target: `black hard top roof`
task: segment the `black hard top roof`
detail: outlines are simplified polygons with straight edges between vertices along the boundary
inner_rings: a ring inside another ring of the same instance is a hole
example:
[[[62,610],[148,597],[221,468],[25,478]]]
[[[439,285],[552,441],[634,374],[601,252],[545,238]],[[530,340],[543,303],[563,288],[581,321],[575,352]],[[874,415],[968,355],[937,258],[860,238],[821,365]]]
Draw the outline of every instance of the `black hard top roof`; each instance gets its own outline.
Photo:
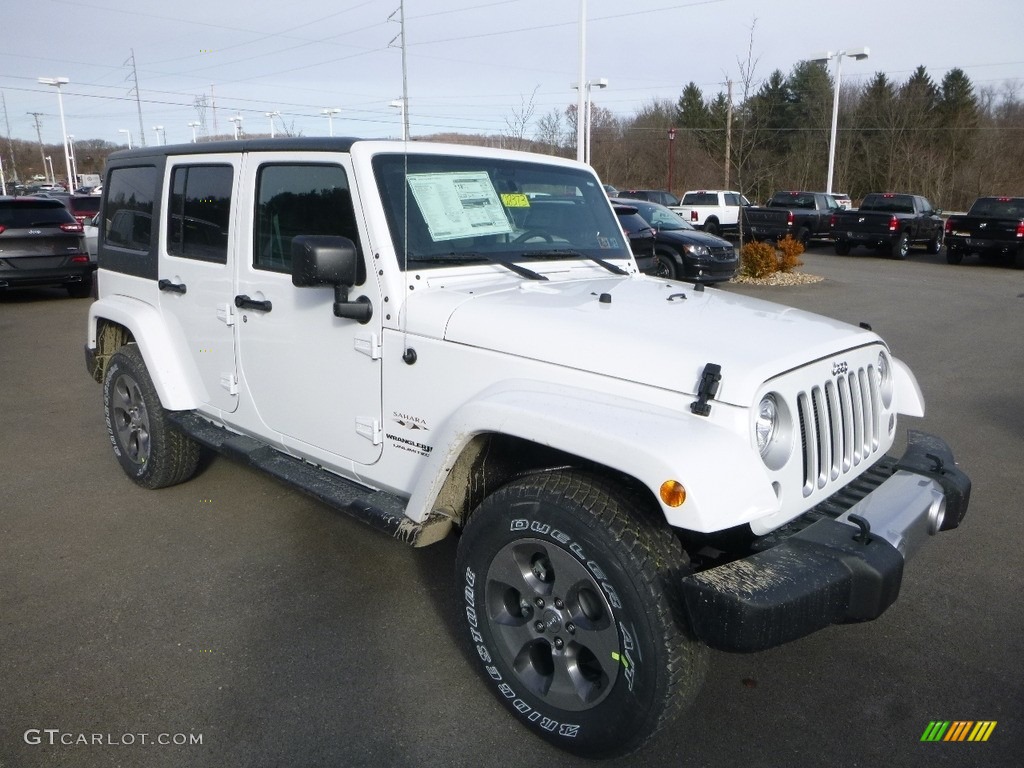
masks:
[[[328,137],[268,138],[261,138],[180,144],[139,148],[114,152],[109,156],[108,161],[136,160],[174,155],[272,151],[309,151],[348,152],[353,144],[361,139],[350,137]]]

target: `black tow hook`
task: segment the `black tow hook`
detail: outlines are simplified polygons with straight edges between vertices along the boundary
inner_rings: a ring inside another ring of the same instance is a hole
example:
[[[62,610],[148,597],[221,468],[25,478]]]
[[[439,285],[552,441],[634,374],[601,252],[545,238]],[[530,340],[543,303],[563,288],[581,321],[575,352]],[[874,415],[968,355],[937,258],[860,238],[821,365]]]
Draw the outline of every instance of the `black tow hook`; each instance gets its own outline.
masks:
[[[870,523],[866,519],[859,515],[855,514],[851,514],[847,517],[850,521],[857,525],[860,530],[852,539],[856,542],[861,543],[866,545],[872,541],[870,530]]]

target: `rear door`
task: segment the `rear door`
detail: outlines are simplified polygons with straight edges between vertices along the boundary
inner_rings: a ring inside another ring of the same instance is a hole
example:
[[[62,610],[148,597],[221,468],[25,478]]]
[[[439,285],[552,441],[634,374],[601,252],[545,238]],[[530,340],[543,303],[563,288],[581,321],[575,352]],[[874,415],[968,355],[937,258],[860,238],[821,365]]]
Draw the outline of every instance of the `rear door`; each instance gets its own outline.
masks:
[[[232,413],[238,406],[238,382],[235,359],[234,314],[231,298],[234,294],[234,231],[238,212],[233,209],[233,193],[238,183],[240,154],[169,157],[164,182],[163,199],[166,210],[163,231],[159,233],[159,272],[160,306],[165,318],[176,320],[188,344],[204,388],[201,396],[205,405]]]

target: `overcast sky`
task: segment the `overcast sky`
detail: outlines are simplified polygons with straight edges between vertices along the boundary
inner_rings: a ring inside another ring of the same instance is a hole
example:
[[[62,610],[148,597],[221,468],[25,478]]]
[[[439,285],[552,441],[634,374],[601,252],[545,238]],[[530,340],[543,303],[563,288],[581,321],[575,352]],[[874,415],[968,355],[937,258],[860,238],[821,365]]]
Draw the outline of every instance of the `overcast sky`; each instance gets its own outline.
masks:
[[[78,139],[99,138],[124,144],[126,128],[137,145],[140,123],[129,61],[134,50],[146,142],[157,143],[156,124],[164,127],[167,144],[192,140],[189,122],[200,120],[193,102],[204,95],[217,107],[206,111],[207,132],[231,133],[230,116],[241,115],[245,132],[269,134],[268,112],[279,111],[288,127],[307,136],[328,134],[323,108],[341,109],[333,119],[334,135],[376,137],[401,135],[399,110],[389,105],[403,93],[397,0],[174,0],[1,0],[0,80],[11,136],[36,140],[33,112],[39,113],[43,142],[60,143],[57,90],[37,83],[39,77],[69,77],[63,96],[68,133]],[[778,68],[787,74],[798,60],[824,51],[869,47],[868,61],[844,60],[842,82],[855,82],[881,71],[900,82],[922,64],[937,83],[950,68],[961,67],[977,87],[1024,86],[1024,48],[1020,35],[1020,0],[933,1],[885,0],[699,0],[694,2],[587,0],[587,79],[608,78],[609,88],[594,92],[594,103],[626,117],[654,99],[677,99],[685,83],[696,82],[709,97],[723,89],[725,79],[740,80],[740,61],[747,60],[752,24],[756,80]],[[571,84],[578,80],[580,0],[404,0],[411,135],[441,132],[500,133],[533,97],[535,119],[576,101]]]

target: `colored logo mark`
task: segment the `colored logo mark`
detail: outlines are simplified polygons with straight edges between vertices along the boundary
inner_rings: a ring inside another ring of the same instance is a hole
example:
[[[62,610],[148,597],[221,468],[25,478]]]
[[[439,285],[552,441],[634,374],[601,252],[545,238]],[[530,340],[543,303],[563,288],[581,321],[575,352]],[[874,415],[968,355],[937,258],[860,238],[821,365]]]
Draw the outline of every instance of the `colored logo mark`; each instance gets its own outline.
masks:
[[[979,742],[988,740],[998,721],[930,721],[920,739],[922,742],[955,741],[959,742],[966,741]]]

